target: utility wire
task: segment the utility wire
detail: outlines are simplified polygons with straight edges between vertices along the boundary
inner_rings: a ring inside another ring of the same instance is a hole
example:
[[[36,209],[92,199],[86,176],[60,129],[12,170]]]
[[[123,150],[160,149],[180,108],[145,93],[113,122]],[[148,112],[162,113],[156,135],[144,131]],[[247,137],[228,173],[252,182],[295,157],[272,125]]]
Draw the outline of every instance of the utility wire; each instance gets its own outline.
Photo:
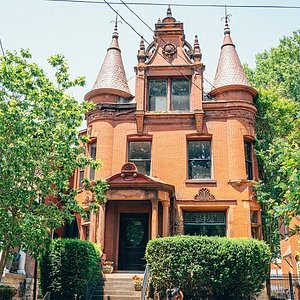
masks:
[[[153,29],[133,10],[122,0],[119,0],[123,5],[139,19],[152,33],[155,33]],[[186,57],[184,57],[178,53],[177,52],[177,56],[184,60],[189,67],[194,71],[197,72],[197,71],[194,66],[187,61]],[[210,84],[213,88],[217,88],[215,86],[206,79],[205,79],[203,75],[203,77],[208,84]],[[167,43],[160,35],[160,39],[166,44]]]
[[[0,38],[0,43],[1,49],[3,56],[5,56],[5,52],[3,46],[1,36]]]
[[[144,40],[148,45],[152,44],[146,40],[132,25],[123,18],[117,10],[115,10],[107,0],[103,0],[110,8],[112,10],[120,17],[122,21],[128,25],[136,34],[140,36],[140,38]],[[176,70],[186,79],[190,81],[190,79],[184,74],[174,65],[163,56],[158,50],[159,49],[155,49],[157,54],[158,54],[169,64]],[[191,81],[193,85],[201,91],[203,90],[195,83]]]
[[[243,5],[227,4],[226,6],[230,8],[249,8],[270,9],[300,9],[300,6],[275,5]],[[44,1],[59,2],[81,3],[94,4],[105,4],[122,5],[122,3],[110,1],[105,1],[103,0],[103,2],[98,1],[82,0],[46,0]],[[170,6],[177,7],[203,7],[220,8],[224,8],[224,4],[193,4],[189,3],[185,4],[181,3],[175,3]],[[143,6],[167,6],[171,4],[169,2],[162,2],[158,3],[152,2],[127,2],[128,5]]]

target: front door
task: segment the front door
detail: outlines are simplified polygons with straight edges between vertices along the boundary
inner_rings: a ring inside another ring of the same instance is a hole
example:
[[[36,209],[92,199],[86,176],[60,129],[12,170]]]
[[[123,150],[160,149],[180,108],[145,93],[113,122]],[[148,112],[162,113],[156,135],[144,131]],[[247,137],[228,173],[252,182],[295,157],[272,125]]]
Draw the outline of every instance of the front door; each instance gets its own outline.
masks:
[[[120,213],[120,221],[119,254],[119,264],[118,268],[121,270],[143,270],[145,267],[145,261],[144,257],[145,253],[146,245],[148,241],[148,213]]]

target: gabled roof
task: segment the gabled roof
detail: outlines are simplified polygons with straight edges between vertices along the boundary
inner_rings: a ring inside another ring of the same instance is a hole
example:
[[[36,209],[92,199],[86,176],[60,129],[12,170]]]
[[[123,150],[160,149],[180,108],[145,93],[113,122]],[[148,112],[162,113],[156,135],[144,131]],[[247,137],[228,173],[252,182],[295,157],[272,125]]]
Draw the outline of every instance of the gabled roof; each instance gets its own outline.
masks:
[[[111,176],[105,179],[111,188],[117,187],[118,188],[127,188],[133,186],[143,188],[150,188],[163,190],[167,191],[174,192],[174,186],[166,183],[156,178],[139,173],[134,163],[125,163],[122,167],[121,172]]]
[[[117,26],[118,20],[115,21],[115,26],[110,46],[107,51],[106,55],[100,70],[92,89],[85,97],[86,100],[90,100],[93,96],[101,94],[111,94],[119,96],[126,98],[133,98],[128,86],[124,67],[118,40],[119,34],[118,36]]]

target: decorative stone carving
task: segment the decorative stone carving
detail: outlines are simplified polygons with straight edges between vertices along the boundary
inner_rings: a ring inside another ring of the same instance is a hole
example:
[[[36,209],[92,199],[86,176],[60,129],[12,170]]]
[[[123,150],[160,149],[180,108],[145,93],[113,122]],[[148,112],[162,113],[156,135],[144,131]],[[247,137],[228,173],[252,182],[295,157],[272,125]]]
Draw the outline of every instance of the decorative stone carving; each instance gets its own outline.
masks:
[[[196,131],[200,134],[202,134],[203,130],[204,116],[204,112],[201,110],[195,110],[194,113],[195,113],[195,117]]]
[[[139,135],[143,134],[144,126],[144,112],[142,111],[136,111],[135,115],[136,119],[137,132]]]
[[[168,58],[169,58],[174,55],[177,51],[177,50],[176,46],[172,43],[168,42],[169,43],[166,43],[163,47],[162,51],[163,55],[167,57]]]
[[[137,170],[138,172],[136,165],[132,163],[128,162],[123,165],[121,171],[121,176],[124,180],[129,181],[130,181],[134,180],[137,176]]]
[[[210,193],[209,189],[205,188],[201,188],[201,190],[200,188],[198,192],[194,197],[194,201],[213,201],[215,200],[215,196]]]

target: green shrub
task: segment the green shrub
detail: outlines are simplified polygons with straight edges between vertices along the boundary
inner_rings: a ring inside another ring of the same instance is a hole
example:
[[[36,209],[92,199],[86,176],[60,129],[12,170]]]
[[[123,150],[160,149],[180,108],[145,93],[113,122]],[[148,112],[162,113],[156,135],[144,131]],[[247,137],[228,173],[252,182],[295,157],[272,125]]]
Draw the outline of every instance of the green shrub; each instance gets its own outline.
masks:
[[[0,300],[8,300],[12,299],[12,297],[16,295],[17,291],[17,289],[13,287],[4,285],[0,285]]]
[[[150,273],[154,287],[159,292],[164,295],[166,288],[178,287],[183,291],[185,299],[199,299],[201,295],[205,294],[214,298],[227,299],[250,298],[258,293],[263,288],[270,261],[270,252],[268,246],[263,242],[253,239],[240,238],[238,239],[232,239],[217,237],[183,236],[178,236],[174,237],[160,238],[149,241],[146,251],[146,256],[147,262],[150,268]]]
[[[100,250],[95,245],[90,242],[76,239],[56,239],[51,242],[48,250],[41,260],[41,285],[43,293],[50,291],[51,293],[51,299],[59,300],[66,299],[80,299],[80,297],[84,295],[87,283],[93,273],[99,265]]]

